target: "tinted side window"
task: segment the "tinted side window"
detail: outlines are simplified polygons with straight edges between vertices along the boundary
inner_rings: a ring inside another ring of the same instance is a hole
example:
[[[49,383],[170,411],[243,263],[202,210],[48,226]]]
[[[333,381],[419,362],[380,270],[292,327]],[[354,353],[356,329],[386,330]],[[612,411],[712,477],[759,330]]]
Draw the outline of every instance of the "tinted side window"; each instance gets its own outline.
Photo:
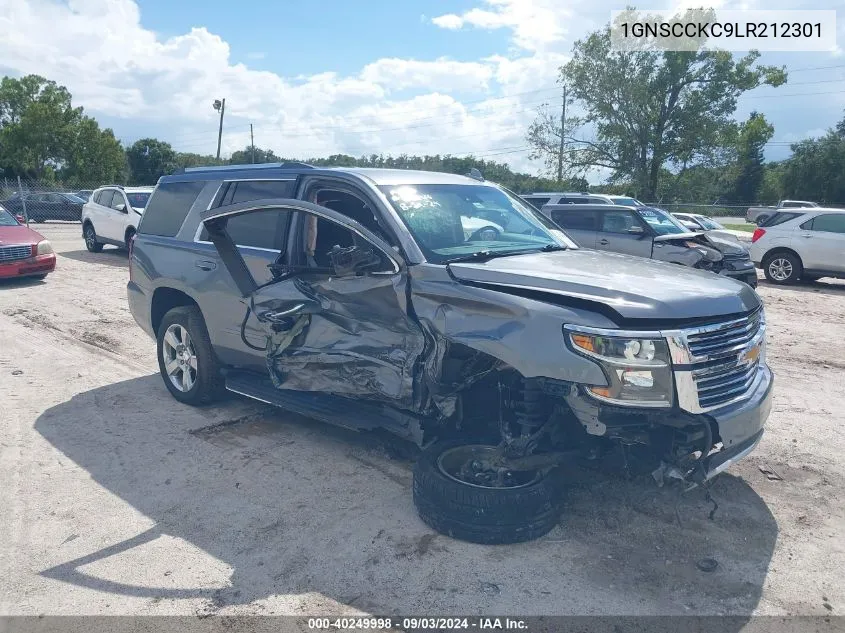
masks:
[[[820,215],[815,217],[812,222],[812,229],[810,230],[845,234],[845,214],[829,214],[825,215]]]
[[[113,199],[114,190],[102,190],[99,195],[97,202],[101,205],[108,207],[110,207]]]
[[[284,238],[290,219],[290,212],[277,209],[269,209],[246,213],[233,217],[227,223],[227,231],[235,243],[240,246],[278,250],[283,251]]]
[[[786,222],[801,216],[803,213],[793,212],[778,212],[760,224],[759,226],[766,227],[772,227]]]
[[[177,234],[191,207],[206,184],[200,180],[199,182],[174,182],[160,184],[151,197],[138,228],[139,233],[171,237]]]
[[[551,212],[553,220],[563,228],[577,230],[591,230],[595,231],[597,228],[597,213],[593,211],[568,210],[564,211],[559,210]]]
[[[232,204],[254,200],[274,198],[292,198],[294,193],[295,184],[295,180],[287,180],[285,181],[244,181],[233,183],[230,187],[235,187],[231,200]]]
[[[626,234],[631,226],[638,225],[632,213],[625,211],[608,211],[603,214],[602,227],[602,231],[608,233]]]
[[[526,198],[527,201],[538,209],[539,209],[550,201],[550,197],[541,197],[537,198],[531,197],[533,198]]]

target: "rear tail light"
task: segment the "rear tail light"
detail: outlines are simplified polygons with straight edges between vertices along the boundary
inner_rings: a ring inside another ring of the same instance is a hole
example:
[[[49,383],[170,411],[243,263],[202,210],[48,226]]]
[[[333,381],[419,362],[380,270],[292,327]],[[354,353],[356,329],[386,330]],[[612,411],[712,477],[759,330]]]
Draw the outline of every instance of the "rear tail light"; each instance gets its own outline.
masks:
[[[752,238],[752,243],[756,242],[759,239],[764,236],[766,232],[765,229],[761,228],[756,228],[753,233]]]

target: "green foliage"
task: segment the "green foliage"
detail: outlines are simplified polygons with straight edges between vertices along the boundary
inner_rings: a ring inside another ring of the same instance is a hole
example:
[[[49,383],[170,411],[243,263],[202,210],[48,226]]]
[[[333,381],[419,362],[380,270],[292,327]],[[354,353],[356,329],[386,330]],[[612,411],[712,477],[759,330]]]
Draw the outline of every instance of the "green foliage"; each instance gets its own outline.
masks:
[[[753,111],[747,121],[740,126],[736,145],[737,155],[734,182],[732,189],[732,199],[738,202],[747,203],[752,203],[758,200],[758,195],[764,180],[764,147],[774,134],[774,128],[768,123],[763,115]]]
[[[829,130],[826,135],[818,139],[806,140],[792,145],[793,156],[783,164],[783,195],[787,198],[811,200],[829,204],[845,204],[845,118],[833,129]]]
[[[126,151],[127,159],[129,165],[131,184],[142,185],[155,185],[159,178],[164,175],[173,173],[179,166],[177,162],[177,155],[169,143],[152,138],[145,138],[137,141]]]
[[[87,186],[91,183],[120,183],[126,180],[128,169],[125,152],[111,129],[101,130],[95,120],[84,115],[75,130],[70,145],[65,165],[61,171],[61,178],[67,185],[82,187]]]
[[[575,43],[572,59],[561,69],[561,79],[568,87],[568,92],[585,113],[580,119],[567,124],[567,130],[581,127],[591,131],[591,138],[568,136],[564,162],[567,172],[580,174],[600,167],[610,172],[609,182],[625,181],[635,184],[637,196],[653,200],[658,194],[662,169],[683,172],[693,166],[719,163],[721,153],[735,133],[733,117],[739,95],[763,84],[779,86],[787,80],[783,68],[755,65],[760,54],[754,51],[739,59],[724,51],[614,51],[611,47],[610,28],[606,27]],[[557,162],[554,152],[555,122],[541,114],[526,137],[538,156],[546,158],[548,164]]]

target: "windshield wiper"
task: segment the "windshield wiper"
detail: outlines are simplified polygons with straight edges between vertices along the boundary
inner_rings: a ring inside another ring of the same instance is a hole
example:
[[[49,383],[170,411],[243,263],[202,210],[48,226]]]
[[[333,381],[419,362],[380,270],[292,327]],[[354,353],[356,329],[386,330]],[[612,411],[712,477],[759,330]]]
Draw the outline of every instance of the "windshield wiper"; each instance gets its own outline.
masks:
[[[558,251],[567,250],[567,247],[562,245],[550,243],[539,249],[543,252],[553,252]]]
[[[533,249],[518,249],[520,250],[500,251],[494,251],[488,250],[478,251],[464,255],[458,256],[444,260],[443,263],[447,264],[464,262],[487,261],[496,258],[528,253]]]

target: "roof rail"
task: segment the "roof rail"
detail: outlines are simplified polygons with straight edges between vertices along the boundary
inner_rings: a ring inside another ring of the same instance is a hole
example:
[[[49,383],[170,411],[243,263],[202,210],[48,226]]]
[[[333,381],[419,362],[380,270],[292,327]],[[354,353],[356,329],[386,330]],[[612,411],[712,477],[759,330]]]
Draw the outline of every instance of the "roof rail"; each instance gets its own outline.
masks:
[[[213,166],[187,167],[181,170],[178,170],[174,173],[190,173],[210,171],[250,170],[307,168],[314,169],[312,165],[305,163],[292,161],[294,162],[272,163],[246,164],[240,164]]]
[[[122,190],[124,189],[124,185],[112,184],[103,184],[105,185],[101,185],[97,188],[104,188],[109,187],[118,188]]]

